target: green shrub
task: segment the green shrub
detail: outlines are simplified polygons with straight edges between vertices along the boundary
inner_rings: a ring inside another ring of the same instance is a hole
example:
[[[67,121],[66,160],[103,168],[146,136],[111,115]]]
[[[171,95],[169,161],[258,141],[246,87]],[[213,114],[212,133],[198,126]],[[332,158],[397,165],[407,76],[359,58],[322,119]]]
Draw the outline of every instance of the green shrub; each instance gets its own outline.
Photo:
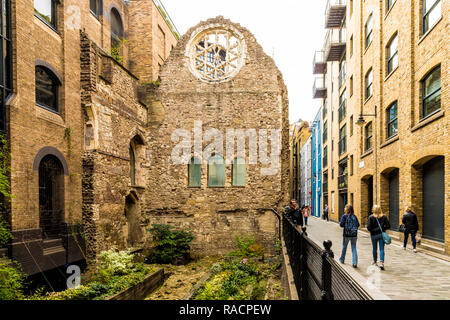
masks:
[[[0,217],[0,248],[6,245],[12,238],[12,234],[10,233],[8,224]]]
[[[24,298],[23,293],[24,281],[25,277],[23,273],[17,268],[11,265],[9,261],[4,259],[0,259],[0,300],[16,300]]]
[[[152,234],[154,247],[151,252],[148,258],[147,258],[150,263],[157,263],[164,264],[175,263],[177,259],[185,257],[189,254],[191,244],[195,237],[190,231],[175,230],[174,227],[167,225],[158,225],[154,224],[148,231]]]
[[[133,262],[133,255],[130,250],[123,251],[119,251],[113,248],[113,249],[106,251],[101,252],[98,256],[97,261],[97,270],[98,276],[102,282],[109,282],[112,277],[119,275],[124,275],[128,274],[132,272],[135,266]]]
[[[237,251],[233,251],[229,254],[230,256],[247,257],[256,257],[263,256],[264,254],[264,249],[262,245],[256,242],[256,239],[252,237],[242,238],[238,236],[236,236],[237,247],[238,247]]]

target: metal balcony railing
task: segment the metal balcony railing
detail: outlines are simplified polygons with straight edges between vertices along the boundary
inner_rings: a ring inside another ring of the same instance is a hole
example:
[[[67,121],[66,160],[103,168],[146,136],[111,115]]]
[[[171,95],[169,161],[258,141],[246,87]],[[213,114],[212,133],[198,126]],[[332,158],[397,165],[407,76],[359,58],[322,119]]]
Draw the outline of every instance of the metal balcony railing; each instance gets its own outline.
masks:
[[[324,58],[324,52],[322,51],[316,51],[314,56],[313,65],[313,74],[324,74],[327,67],[327,63]]]
[[[346,50],[346,28],[340,29],[332,29],[327,32],[324,44],[325,61],[340,61],[342,57]]]
[[[315,78],[313,88],[313,98],[326,98],[327,94],[327,89],[325,83],[323,75],[322,77],[319,77]]]
[[[175,24],[169,15],[163,4],[160,0],[153,0],[154,3],[160,12],[166,22],[170,28],[177,40],[180,38],[180,33],[176,27]]]
[[[341,27],[346,14],[346,0],[328,0],[325,13],[325,27],[328,28],[337,28]]]
[[[342,175],[338,177],[338,189],[347,189],[348,187],[348,175]]]

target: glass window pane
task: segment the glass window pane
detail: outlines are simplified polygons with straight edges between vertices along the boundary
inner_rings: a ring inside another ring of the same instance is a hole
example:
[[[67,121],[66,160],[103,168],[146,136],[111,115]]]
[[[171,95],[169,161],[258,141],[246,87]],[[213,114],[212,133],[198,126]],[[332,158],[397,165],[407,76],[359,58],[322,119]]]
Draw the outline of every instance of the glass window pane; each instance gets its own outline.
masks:
[[[189,186],[194,187],[200,187],[201,185],[201,164],[196,164],[196,159],[192,159],[189,165]]]
[[[439,0],[423,0],[423,4],[425,12],[426,13],[430,10],[437,1],[441,1]]]
[[[222,157],[217,155],[210,158],[209,162],[208,179],[208,185],[212,187],[226,186],[225,185],[225,165],[224,161]]]
[[[441,91],[439,90],[424,100],[424,117],[440,109],[441,107]]]
[[[40,67],[36,67],[36,103],[42,106],[47,107],[57,111],[57,83],[49,73],[48,71]]]
[[[43,18],[52,25],[52,0],[34,0],[34,10]]]
[[[241,158],[238,158],[233,161],[233,186],[245,186],[246,184],[246,165],[245,160]]]
[[[440,67],[436,69],[425,79],[424,84],[424,91],[425,97],[432,93],[441,87],[441,71]]]

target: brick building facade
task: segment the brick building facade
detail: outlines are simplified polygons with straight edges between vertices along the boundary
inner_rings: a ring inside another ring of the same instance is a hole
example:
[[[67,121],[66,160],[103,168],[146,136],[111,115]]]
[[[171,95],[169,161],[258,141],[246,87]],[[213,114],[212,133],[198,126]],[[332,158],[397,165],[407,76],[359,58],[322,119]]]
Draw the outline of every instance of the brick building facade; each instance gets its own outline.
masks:
[[[338,220],[346,203],[354,205],[355,211],[365,225],[372,204],[379,204],[390,219],[393,237],[402,238],[398,230],[405,207],[409,204],[418,215],[423,248],[446,254],[450,253],[450,234],[449,149],[449,68],[448,19],[450,11],[450,4],[445,1],[368,1],[328,1],[326,13],[327,35],[323,50],[317,53],[314,62],[314,72],[320,76],[314,87],[314,97],[323,99],[323,148],[328,150],[323,169],[323,183],[327,185],[327,193],[324,188],[324,203],[329,203],[331,219]]]
[[[11,224],[14,238],[8,253],[21,263],[25,272],[32,274],[87,258],[85,248],[87,239],[88,257],[107,246],[125,247],[137,241],[127,231],[140,223],[133,205],[128,216],[123,216],[130,198],[140,199],[141,189],[130,182],[130,146],[136,153],[136,171],[140,177],[146,162],[143,144],[143,131],[148,121],[147,87],[158,77],[157,59],[165,59],[177,41],[176,35],[153,1],[100,0],[96,1],[46,1],[21,0],[3,2],[10,11],[8,16],[12,49],[11,69],[13,90],[5,102],[6,131],[11,151]],[[137,52],[145,45],[133,39],[144,30],[147,37],[145,52]],[[86,238],[79,235],[84,223]],[[163,31],[164,39],[158,38],[159,29]],[[141,12],[143,2],[147,7]],[[166,43],[162,47],[157,43]]]

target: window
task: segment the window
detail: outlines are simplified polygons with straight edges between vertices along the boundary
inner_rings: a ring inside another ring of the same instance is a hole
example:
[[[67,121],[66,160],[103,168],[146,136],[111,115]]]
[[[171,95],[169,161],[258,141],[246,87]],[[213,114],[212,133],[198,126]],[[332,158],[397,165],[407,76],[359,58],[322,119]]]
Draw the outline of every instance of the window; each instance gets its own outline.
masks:
[[[373,19],[372,14],[371,14],[368,19],[365,26],[365,47],[368,48],[373,38]]]
[[[42,20],[55,29],[57,28],[57,6],[58,0],[34,0],[34,11],[37,16]]]
[[[324,99],[323,110],[323,118],[324,120],[327,114],[327,99]]]
[[[350,97],[354,96],[353,95],[353,83],[354,85],[353,80],[353,76],[351,76],[350,79]]]
[[[130,166],[130,177],[131,185],[134,186],[136,185],[136,180],[135,182],[136,174],[136,162],[135,151],[133,147],[132,142],[129,147]]]
[[[233,186],[246,186],[246,164],[245,159],[240,158],[236,158],[233,162],[232,172],[233,176]]]
[[[353,46],[354,48],[353,34],[350,38],[350,57],[354,56],[353,55]]]
[[[120,43],[122,39],[123,40],[124,36],[124,32],[122,20],[120,13],[115,8],[111,8],[111,47],[114,48],[120,47]]]
[[[347,151],[346,146],[346,125],[345,125],[340,129],[339,134],[339,156]]]
[[[346,76],[346,57],[345,54],[342,60],[339,65],[339,88],[340,88],[345,84]]]
[[[325,144],[327,142],[328,130],[328,126],[327,121],[325,121],[323,127],[323,143]]]
[[[397,102],[394,102],[387,110],[387,137],[388,139],[394,136],[398,133],[398,127],[397,108]]]
[[[367,74],[366,73],[365,80],[365,98],[366,100],[370,98],[372,96],[373,92],[373,73],[371,68]]]
[[[189,187],[201,187],[201,163],[198,159],[194,158],[192,158],[189,164]]]
[[[398,35],[395,35],[393,39],[390,42],[387,47],[387,73],[388,75],[396,69],[398,65]]]
[[[214,155],[209,159],[208,164],[208,186],[211,187],[224,187],[225,185],[225,165],[223,157],[219,155]]]
[[[350,176],[353,176],[354,172],[354,159],[352,154],[350,157]]]
[[[354,135],[353,134],[353,116],[351,116],[350,119],[350,136]]]
[[[441,66],[438,66],[432,71],[428,74],[422,82],[422,94],[423,98],[422,105],[422,119],[432,114],[437,111],[441,109]]]
[[[345,119],[346,115],[346,90],[344,90],[339,99],[339,107],[338,111],[339,115],[339,123]]]
[[[423,0],[423,34],[424,34],[433,26],[434,26],[441,17],[441,0]]]
[[[97,17],[101,15],[102,15],[103,11],[103,7],[102,0],[90,0],[90,11]]]
[[[392,7],[396,0],[386,0],[386,12],[388,12]]]
[[[45,67],[41,66],[36,66],[35,71],[35,82],[36,100],[36,104],[54,111],[58,112],[58,93],[60,84],[61,84],[55,74]]]
[[[323,152],[323,166],[324,168],[327,167],[328,163],[328,155],[327,146],[325,146]]]
[[[365,151],[368,151],[372,149],[372,143],[373,133],[372,126],[372,122],[370,122],[370,123],[366,125],[365,130]]]
[[[0,131],[6,131],[6,101],[9,97],[12,91],[12,54],[11,31],[11,1],[5,0],[1,0],[2,13],[0,17],[2,27],[0,30],[0,44],[3,49],[3,58],[0,63],[0,74],[2,75],[0,78]]]
[[[353,7],[354,5],[353,0],[350,0],[350,9],[349,7],[350,13],[350,18],[352,16],[353,12]]]

